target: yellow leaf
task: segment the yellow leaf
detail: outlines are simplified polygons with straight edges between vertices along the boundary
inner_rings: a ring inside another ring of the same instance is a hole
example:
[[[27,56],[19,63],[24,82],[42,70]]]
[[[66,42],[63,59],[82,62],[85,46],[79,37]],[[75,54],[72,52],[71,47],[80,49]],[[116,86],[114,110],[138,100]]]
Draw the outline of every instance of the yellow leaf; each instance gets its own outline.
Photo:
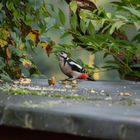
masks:
[[[11,53],[9,48],[7,46],[6,48],[6,53],[7,59],[10,59],[11,57]]]
[[[23,66],[27,67],[27,68],[32,66],[32,62],[26,59],[23,59],[22,62]]]
[[[13,39],[12,40],[11,35],[9,31],[8,31],[4,28],[0,28],[0,47],[4,47],[9,44],[15,45],[15,43]]]
[[[8,31],[4,28],[0,28],[1,38],[2,39],[7,40],[8,37],[10,37],[10,32]]]
[[[0,47],[4,47],[9,43],[7,41],[0,39]]]
[[[43,49],[46,49],[47,48],[49,44],[46,42],[41,42],[41,45]]]
[[[40,32],[37,30],[33,30],[33,29],[29,32],[28,36],[29,36],[37,45],[39,41],[39,36]]]
[[[25,45],[26,44],[22,43],[19,45],[19,49],[22,50],[25,48]]]

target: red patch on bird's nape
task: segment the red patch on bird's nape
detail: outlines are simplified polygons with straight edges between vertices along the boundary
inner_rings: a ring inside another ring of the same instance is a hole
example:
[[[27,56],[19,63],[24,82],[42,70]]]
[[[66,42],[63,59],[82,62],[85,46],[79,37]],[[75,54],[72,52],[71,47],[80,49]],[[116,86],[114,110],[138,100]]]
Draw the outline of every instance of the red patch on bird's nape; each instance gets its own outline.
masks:
[[[82,73],[79,78],[80,79],[87,79],[89,77],[87,73]]]

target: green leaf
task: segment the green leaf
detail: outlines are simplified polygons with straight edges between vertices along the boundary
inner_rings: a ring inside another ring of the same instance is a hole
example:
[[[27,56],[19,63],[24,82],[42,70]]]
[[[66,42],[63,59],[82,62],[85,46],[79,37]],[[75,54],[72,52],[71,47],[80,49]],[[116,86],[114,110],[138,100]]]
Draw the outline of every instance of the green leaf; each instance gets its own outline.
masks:
[[[72,0],[70,3],[70,7],[73,13],[75,14],[77,9],[77,4],[76,0]]]
[[[95,33],[95,29],[91,21],[90,21],[88,25],[88,32],[92,35],[96,34]]]
[[[86,24],[84,20],[80,20],[80,28],[83,33],[85,33],[86,29]]]
[[[53,12],[55,11],[54,6],[53,4],[48,3],[48,5]]]
[[[111,23],[107,25],[102,29],[101,33],[104,33],[109,30],[107,29],[110,29],[111,25],[112,27]]]
[[[58,44],[64,48],[62,49],[66,48],[64,49],[71,49],[75,47],[74,45],[70,44]]]
[[[0,3],[0,11],[2,9],[3,5],[3,4]]]
[[[8,64],[10,67],[14,65],[15,63],[15,61],[11,59],[11,60],[8,61]]]
[[[71,24],[71,28],[74,30],[76,30],[77,24],[77,17],[75,13],[71,18],[71,22],[70,20]]]
[[[128,20],[125,16],[119,15],[115,15],[115,17],[125,21],[128,22]]]
[[[1,56],[0,59],[0,69],[4,68],[6,64],[5,65],[4,60]]]
[[[7,1],[6,3],[6,7],[7,6],[9,10],[15,10],[14,3],[11,1]]]
[[[112,16],[111,13],[107,12],[106,14],[107,18],[111,19]]]
[[[140,11],[136,10],[136,9],[124,6],[122,7],[127,10],[131,13],[140,18]]]
[[[118,64],[120,62],[113,60],[109,60],[104,63],[111,64]]]
[[[70,33],[68,32],[63,33],[60,37],[60,39],[62,39],[70,35]]]
[[[65,22],[65,16],[64,12],[60,9],[59,10],[59,17],[60,21],[64,26]]]
[[[140,33],[136,34],[133,38],[132,41],[140,42]]]
[[[136,22],[134,22],[134,24],[137,30],[140,30],[140,21]]]
[[[107,53],[104,53],[103,57],[104,59],[109,55],[111,54]]]
[[[0,79],[1,79],[5,81],[11,81],[12,80],[8,74],[1,73],[0,75]]]
[[[118,7],[123,6],[126,4],[122,2],[118,2],[116,1],[114,2],[110,2],[113,3],[115,5],[120,6]]]
[[[100,67],[103,69],[110,70],[115,70],[119,68],[116,66],[107,65],[105,66]]]
[[[110,32],[111,35],[115,30],[116,29],[118,29],[125,24],[123,21],[119,21],[115,22],[111,27]]]

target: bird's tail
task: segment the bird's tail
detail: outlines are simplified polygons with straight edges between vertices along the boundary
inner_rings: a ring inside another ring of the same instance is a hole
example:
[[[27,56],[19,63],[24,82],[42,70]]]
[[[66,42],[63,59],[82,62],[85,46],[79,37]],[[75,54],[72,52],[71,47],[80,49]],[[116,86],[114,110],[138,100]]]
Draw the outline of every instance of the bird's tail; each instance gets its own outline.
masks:
[[[87,80],[91,81],[95,81],[95,79],[91,77],[88,77]]]

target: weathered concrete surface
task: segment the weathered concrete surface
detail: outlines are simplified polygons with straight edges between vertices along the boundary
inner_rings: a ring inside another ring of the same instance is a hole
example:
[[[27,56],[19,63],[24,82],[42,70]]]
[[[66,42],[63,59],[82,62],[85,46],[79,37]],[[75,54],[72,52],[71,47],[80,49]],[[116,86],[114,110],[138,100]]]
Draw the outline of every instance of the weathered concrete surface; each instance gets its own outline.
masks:
[[[38,80],[33,82],[30,86],[26,85],[18,85],[27,89],[31,87],[38,87],[34,89],[39,91],[44,90],[51,94],[55,93],[78,95],[88,97],[87,100],[66,99],[61,97],[60,98],[54,97],[49,97],[33,95],[13,95],[7,94],[1,90],[0,95],[0,124],[3,125],[14,126],[26,128],[35,129],[54,132],[65,133],[83,136],[98,138],[109,139],[132,140],[136,140],[140,139],[140,83],[136,82],[124,81],[94,81],[96,82],[88,81],[79,81],[77,87],[78,88],[70,88],[70,86],[66,86],[59,84],[53,87],[48,87],[47,80]]]

